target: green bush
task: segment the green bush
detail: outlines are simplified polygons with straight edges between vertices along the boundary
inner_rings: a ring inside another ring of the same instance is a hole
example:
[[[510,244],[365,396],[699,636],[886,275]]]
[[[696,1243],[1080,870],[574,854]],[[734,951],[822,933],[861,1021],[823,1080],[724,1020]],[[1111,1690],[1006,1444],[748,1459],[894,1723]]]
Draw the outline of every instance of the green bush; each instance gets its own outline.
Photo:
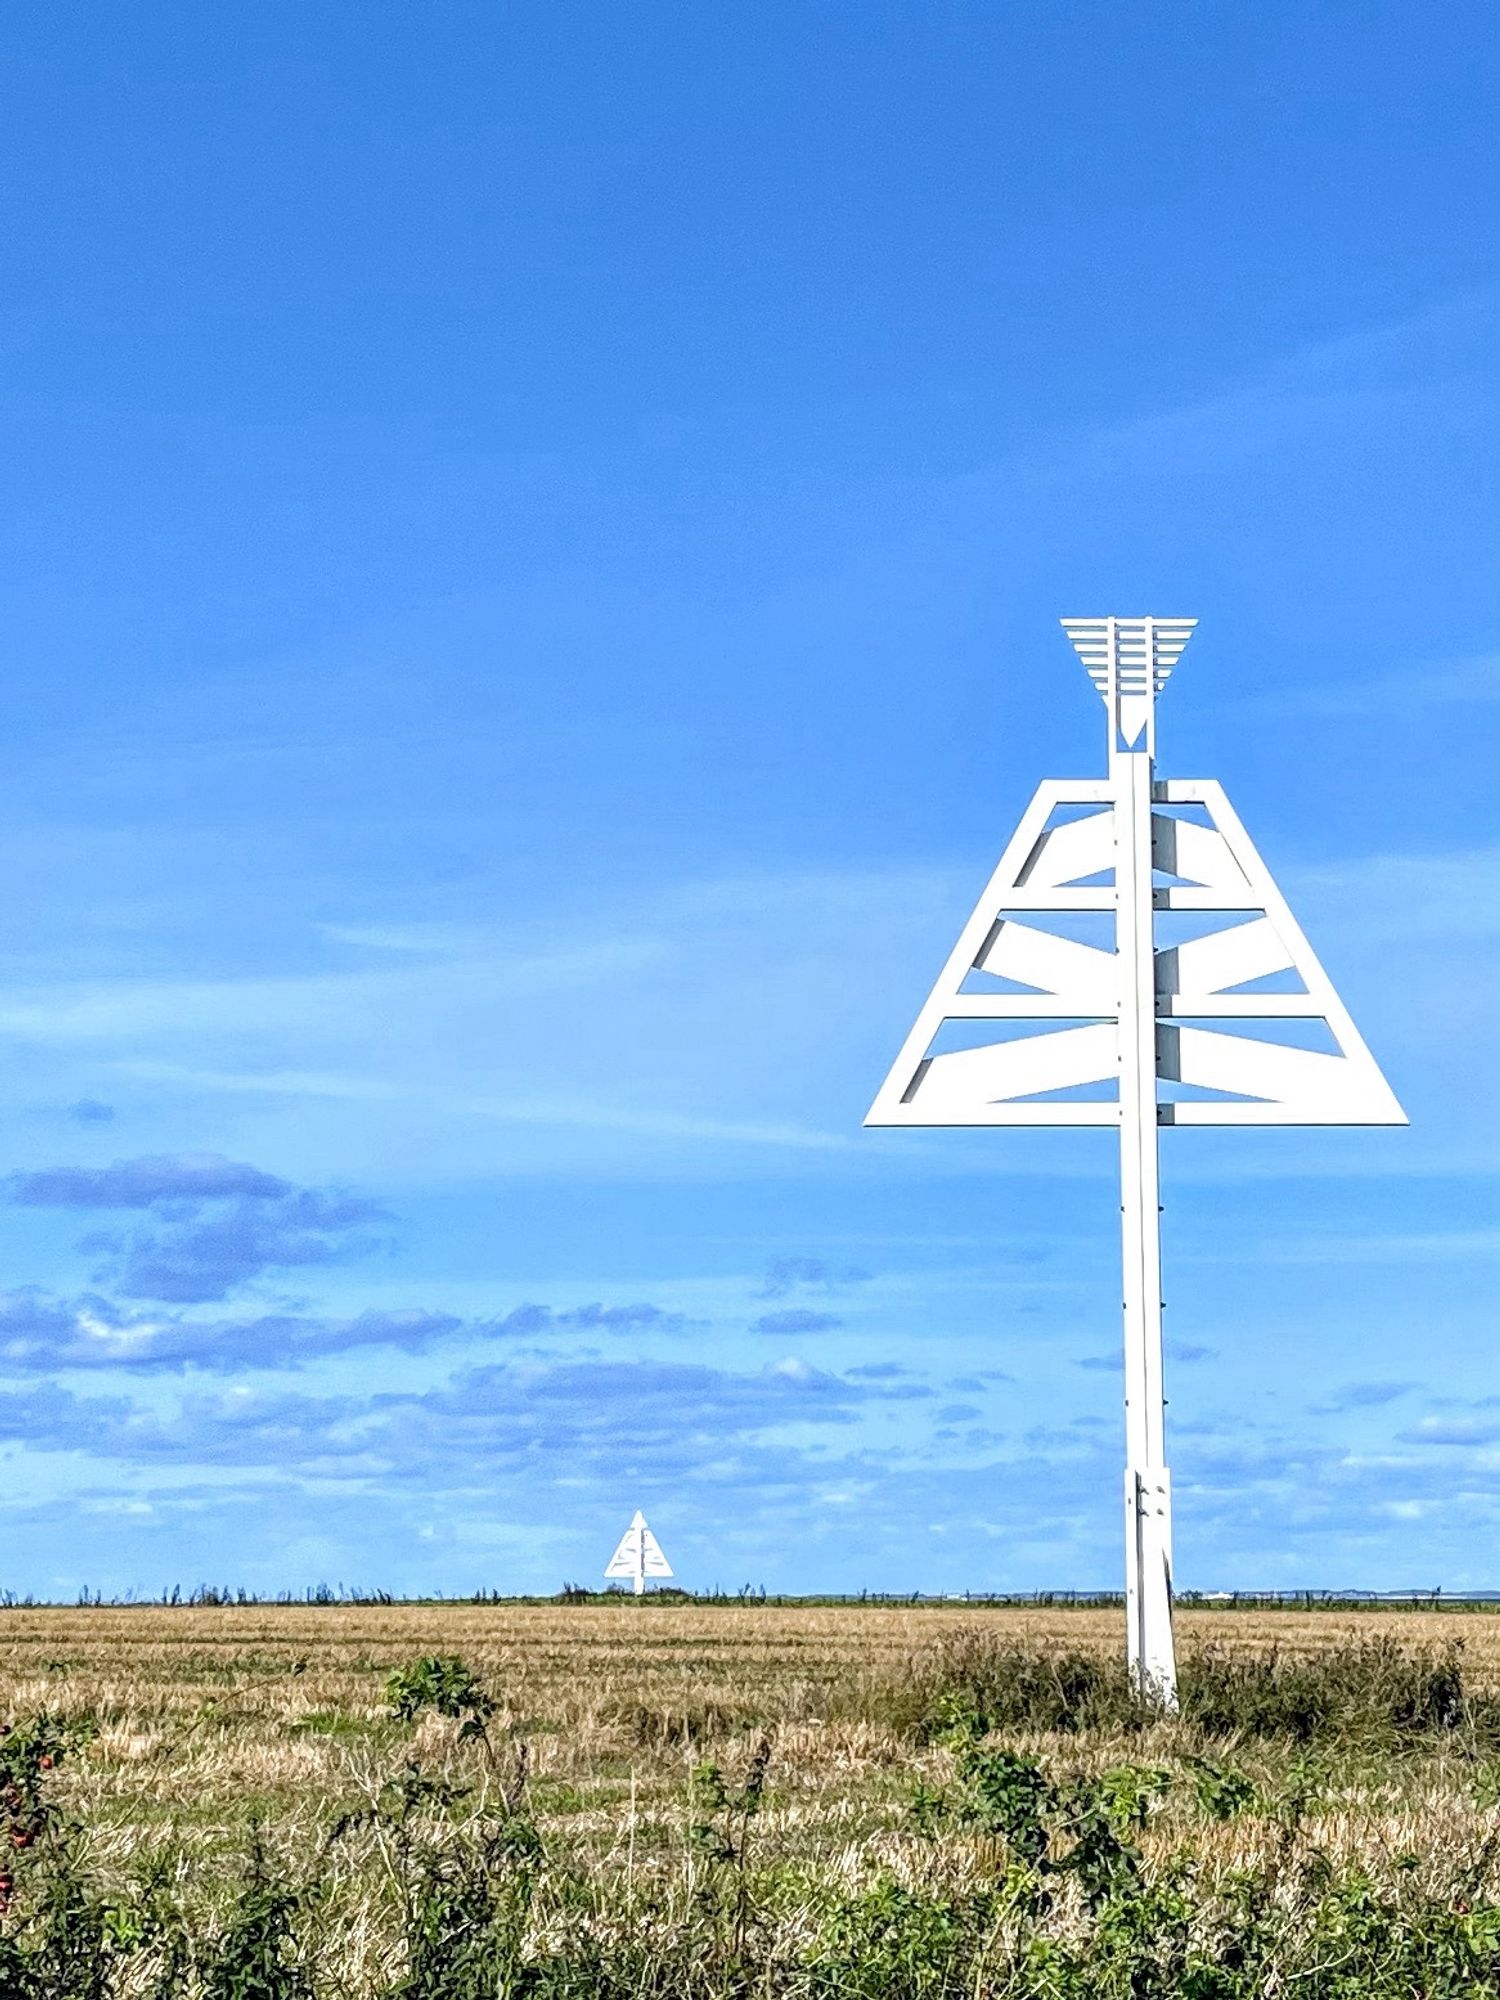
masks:
[[[1237,1654],[1208,1649],[1186,1656],[1179,1681],[1182,1719],[1210,1736],[1240,1735],[1287,1739],[1299,1743],[1326,1742],[1392,1744],[1416,1735],[1450,1734],[1466,1727],[1492,1735],[1498,1709],[1493,1696],[1474,1697],[1465,1688],[1461,1645],[1435,1649],[1408,1646],[1383,1635],[1310,1654],[1287,1653]]]
[[[1303,1654],[1277,1649],[1261,1654],[1212,1648],[1186,1652],[1179,1674],[1180,1724],[1204,1737],[1279,1739],[1297,1743],[1396,1748],[1404,1741],[1466,1734],[1477,1743],[1500,1744],[1500,1697],[1466,1686],[1461,1645],[1421,1648],[1383,1635]],[[1122,1664],[1089,1651],[1022,1644],[972,1627],[953,1634],[893,1675],[864,1681],[852,1694],[853,1711],[922,1743],[940,1738],[959,1714],[977,1717],[983,1734],[1066,1734],[1138,1730],[1162,1723],[1160,1711],[1140,1701]]]

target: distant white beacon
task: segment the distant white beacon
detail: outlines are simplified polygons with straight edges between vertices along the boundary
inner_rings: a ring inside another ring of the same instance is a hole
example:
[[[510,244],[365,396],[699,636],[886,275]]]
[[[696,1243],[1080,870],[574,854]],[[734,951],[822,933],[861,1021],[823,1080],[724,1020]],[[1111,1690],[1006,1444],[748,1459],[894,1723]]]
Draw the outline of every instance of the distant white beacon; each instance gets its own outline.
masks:
[[[641,1511],[637,1510],[604,1572],[606,1579],[631,1578],[634,1593],[638,1596],[644,1592],[646,1578],[671,1578],[673,1573],[658,1542]]]

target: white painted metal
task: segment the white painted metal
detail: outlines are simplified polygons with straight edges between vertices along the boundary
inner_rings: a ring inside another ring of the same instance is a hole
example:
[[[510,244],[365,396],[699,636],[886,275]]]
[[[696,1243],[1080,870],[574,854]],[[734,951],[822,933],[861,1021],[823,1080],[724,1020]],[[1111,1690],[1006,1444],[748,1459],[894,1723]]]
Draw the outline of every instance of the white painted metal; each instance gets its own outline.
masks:
[[[1111,777],[1115,794],[1121,1215],[1125,1380],[1126,1472],[1125,1476],[1127,1652],[1131,1672],[1141,1689],[1176,1707],[1176,1682],[1171,1623],[1171,1529],[1169,1476],[1165,1464],[1153,941],[1151,749],[1128,749],[1117,709],[1110,740]]]
[[[1003,977],[1043,993],[1075,1003],[1083,1011],[1113,1011],[1117,974],[1111,952],[1015,921],[999,922],[977,961],[977,968],[990,976]]]
[[[1090,913],[1112,917],[1117,903],[1113,882],[1084,884],[1114,868],[1114,814],[1108,781],[1045,781],[1035,793],[864,1122],[871,1125],[1117,1124],[1118,1101],[1039,1100],[1036,1094],[1114,1081],[1117,1071],[1114,955],[1064,938],[1016,916]],[[962,1051],[934,1052],[933,1044],[947,1020],[1079,1021],[1080,1026]],[[975,973],[1039,988],[1028,994],[967,990]],[[1048,827],[1056,814],[1075,807],[1094,808],[1087,816]]]
[[[1107,1125],[1119,1127],[1125,1356],[1127,1633],[1130,1668],[1140,1689],[1169,1707],[1177,1698],[1171,1623],[1171,1487],[1165,1458],[1158,1143],[1162,1124],[1405,1124],[1404,1114],[1219,785],[1209,781],[1155,782],[1155,700],[1192,635],[1196,620],[1066,618],[1062,623],[1108,709],[1108,781],[1045,781],[1036,792],[867,1115],[866,1125]],[[947,1023],[1003,1023],[981,1047],[938,1048]],[[1172,944],[1156,944],[1157,912],[1196,913],[1203,926]],[[1111,949],[1075,935],[1089,921],[1109,927]],[[1332,1047],[1308,1048],[1294,1038],[1315,1031]]]
[[[1099,619],[1062,619],[1062,624],[1110,712],[1112,727],[1122,748],[1135,748],[1144,733],[1145,754],[1154,756],[1154,703],[1196,627],[1196,619]]]
[[[1112,810],[1103,810],[1060,825],[1044,835],[1020,872],[1020,884],[1030,891],[1063,886],[1111,869],[1114,864],[1114,831]]]
[[[1157,887],[1153,897],[1157,909],[1241,916],[1242,921],[1157,952],[1158,1074],[1167,1081],[1231,1095],[1160,1103],[1158,1122],[1176,1125],[1404,1125],[1405,1114],[1220,785],[1213,781],[1173,781],[1154,787],[1158,806],[1202,809],[1210,825],[1191,828],[1196,866],[1181,868],[1199,882],[1211,874],[1215,887]],[[1226,1030],[1165,1025],[1193,1019],[1240,1023],[1302,1021],[1318,1024],[1333,1049],[1318,1051]],[[1247,982],[1284,973],[1301,992],[1244,991]],[[1192,823],[1156,813],[1156,821],[1174,826],[1171,839],[1180,843]]]
[[[643,1595],[646,1578],[670,1578],[673,1573],[642,1512],[637,1510],[604,1572],[606,1579],[631,1579],[636,1596]]]

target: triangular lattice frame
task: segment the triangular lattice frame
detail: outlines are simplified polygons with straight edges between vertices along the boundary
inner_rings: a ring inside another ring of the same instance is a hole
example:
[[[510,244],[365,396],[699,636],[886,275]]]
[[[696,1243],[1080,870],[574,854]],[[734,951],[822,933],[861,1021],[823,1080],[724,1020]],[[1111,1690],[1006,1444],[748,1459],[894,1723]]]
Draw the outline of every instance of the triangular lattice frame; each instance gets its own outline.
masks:
[[[1045,928],[1046,913],[1116,912],[1113,866],[1116,809],[1108,781],[1047,781],[1038,787],[864,1121],[871,1126],[1119,1125],[1119,1100],[1050,1095],[1106,1086],[1119,1072],[1118,955]],[[1406,1116],[1224,792],[1215,781],[1191,779],[1154,786],[1151,838],[1156,874],[1175,877],[1152,887],[1153,910],[1243,916],[1246,920],[1155,951],[1157,1119],[1160,1125],[1401,1125]],[[1330,1053],[1234,1030],[1288,1020],[1319,1023],[1334,1045]],[[933,1049],[947,1023],[1005,1023],[996,1041],[947,1053]],[[1242,989],[1281,971],[1299,978],[1300,994]],[[975,972],[1003,978],[1012,990],[968,990]],[[1214,1095],[1163,1098],[1161,1084]],[[1197,808],[1208,824],[1156,808]],[[1014,1023],[1035,1023],[1035,1033],[1015,1035]]]

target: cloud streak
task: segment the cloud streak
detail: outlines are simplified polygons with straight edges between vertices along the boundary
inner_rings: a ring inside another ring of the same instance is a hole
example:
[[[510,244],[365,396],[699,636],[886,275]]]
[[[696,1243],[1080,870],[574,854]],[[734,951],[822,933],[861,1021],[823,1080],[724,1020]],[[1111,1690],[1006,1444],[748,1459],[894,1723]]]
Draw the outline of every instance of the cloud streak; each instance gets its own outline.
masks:
[[[1384,1407],[1418,1387],[1417,1383],[1407,1380],[1370,1380],[1347,1383],[1336,1389],[1323,1399],[1308,1405],[1310,1413],[1319,1415],[1342,1414],[1357,1410]]]
[[[94,1209],[148,1208],[167,1202],[196,1202],[232,1199],[280,1200],[293,1191],[290,1182],[215,1154],[160,1154],[118,1161],[103,1168],[57,1168],[13,1175],[8,1181],[10,1200],[22,1206]]]
[[[414,1354],[460,1338],[482,1345],[555,1333],[676,1331],[688,1324],[685,1316],[644,1301],[612,1306],[593,1303],[566,1310],[528,1304],[493,1318],[468,1318],[418,1307],[362,1311],[345,1317],[279,1312],[210,1318],[137,1310],[98,1294],[65,1301],[32,1287],[0,1294],[0,1367],[16,1372],[117,1369],[143,1374],[176,1372],[188,1367],[220,1375],[300,1366],[316,1358],[384,1347]]]
[[[750,1330],[755,1333],[785,1336],[792,1336],[821,1333],[841,1327],[845,1323],[840,1315],[803,1308],[790,1308],[761,1315],[750,1323]]]
[[[756,1296],[767,1299],[785,1298],[805,1289],[827,1292],[869,1281],[871,1273],[857,1266],[836,1263],[819,1256],[799,1255],[778,1258],[769,1263]]]

